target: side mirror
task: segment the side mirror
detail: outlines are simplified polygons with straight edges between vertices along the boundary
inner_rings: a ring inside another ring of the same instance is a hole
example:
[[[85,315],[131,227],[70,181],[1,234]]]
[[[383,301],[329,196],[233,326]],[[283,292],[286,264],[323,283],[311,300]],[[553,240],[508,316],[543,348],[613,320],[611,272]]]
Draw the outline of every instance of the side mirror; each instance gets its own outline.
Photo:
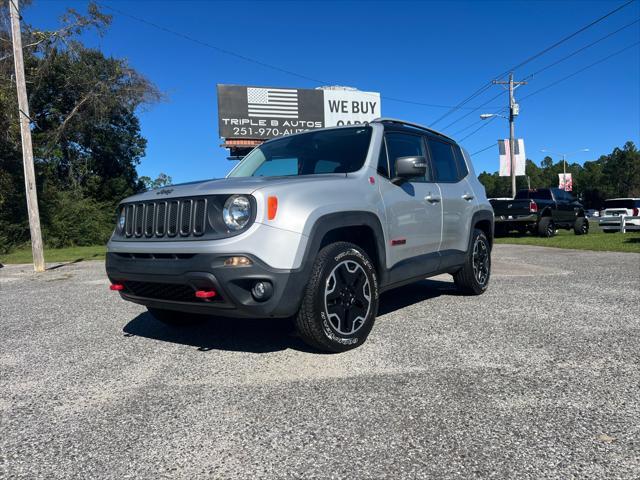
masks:
[[[397,185],[402,183],[409,178],[418,177],[424,177],[426,173],[427,163],[424,156],[406,156],[396,158],[395,167],[396,176],[392,179],[392,183]]]

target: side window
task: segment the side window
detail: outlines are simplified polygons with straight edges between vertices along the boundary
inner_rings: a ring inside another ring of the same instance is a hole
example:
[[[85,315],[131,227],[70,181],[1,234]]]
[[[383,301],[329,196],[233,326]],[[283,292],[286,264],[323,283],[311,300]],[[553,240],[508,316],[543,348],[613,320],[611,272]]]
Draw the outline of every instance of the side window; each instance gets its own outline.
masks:
[[[389,171],[389,166],[386,145],[383,137],[383,139],[381,143],[381,147],[378,160],[377,172],[381,175],[385,177],[390,178]]]
[[[556,201],[563,201],[564,199],[564,191],[558,188],[553,188],[552,191]]]
[[[430,138],[428,140],[432,156],[432,163],[434,167],[436,181],[441,182],[457,182],[459,178],[458,173],[458,168],[454,156],[452,147],[450,144]]]
[[[328,160],[319,160],[315,163],[314,174],[329,173],[334,173],[340,168],[341,164],[337,162]]]
[[[456,161],[458,169],[460,179],[466,177],[469,172],[468,168],[464,159],[463,153],[458,145],[454,145],[453,148]]]
[[[427,158],[422,137],[415,135],[394,132],[390,132],[385,135],[386,142],[389,160],[390,172],[390,177],[395,176],[395,162],[397,158],[408,156],[422,156]],[[424,177],[416,177],[409,180],[413,182],[423,182],[429,179]]]

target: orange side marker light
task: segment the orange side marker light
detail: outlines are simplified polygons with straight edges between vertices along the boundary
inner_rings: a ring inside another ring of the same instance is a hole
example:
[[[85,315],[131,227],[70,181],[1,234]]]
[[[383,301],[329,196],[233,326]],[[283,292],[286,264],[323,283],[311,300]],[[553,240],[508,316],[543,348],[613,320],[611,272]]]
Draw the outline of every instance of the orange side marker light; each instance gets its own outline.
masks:
[[[269,196],[267,201],[268,207],[268,220],[272,220],[275,219],[277,211],[278,205],[278,200],[276,196]]]

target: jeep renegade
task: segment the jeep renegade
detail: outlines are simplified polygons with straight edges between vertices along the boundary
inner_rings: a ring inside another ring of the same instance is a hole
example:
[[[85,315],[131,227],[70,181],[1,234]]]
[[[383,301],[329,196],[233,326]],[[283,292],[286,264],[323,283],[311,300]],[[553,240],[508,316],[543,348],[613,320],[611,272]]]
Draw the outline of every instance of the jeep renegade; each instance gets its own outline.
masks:
[[[120,204],[116,228],[108,244],[106,267],[112,290],[118,290],[123,299],[145,305],[156,319],[173,325],[206,315],[232,317],[293,317],[301,339],[317,349],[334,352],[349,350],[363,343],[373,328],[381,292],[437,274],[450,273],[459,289],[470,294],[482,294],[489,284],[494,223],[494,216],[482,185],[477,180],[468,154],[448,137],[423,126],[392,119],[378,119],[363,125],[320,129],[270,140],[254,149],[224,178],[155,189],[126,199]]]

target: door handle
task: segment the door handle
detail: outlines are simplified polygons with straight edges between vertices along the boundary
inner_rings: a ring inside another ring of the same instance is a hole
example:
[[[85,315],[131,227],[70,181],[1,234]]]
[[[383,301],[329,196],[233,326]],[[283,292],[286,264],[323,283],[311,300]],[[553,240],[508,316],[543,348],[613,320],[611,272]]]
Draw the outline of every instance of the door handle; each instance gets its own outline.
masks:
[[[462,198],[467,201],[471,201],[474,197],[473,195],[466,193],[463,196],[462,194]]]
[[[425,198],[426,201],[433,204],[434,203],[438,203],[441,201],[440,197],[433,196],[429,194]]]

